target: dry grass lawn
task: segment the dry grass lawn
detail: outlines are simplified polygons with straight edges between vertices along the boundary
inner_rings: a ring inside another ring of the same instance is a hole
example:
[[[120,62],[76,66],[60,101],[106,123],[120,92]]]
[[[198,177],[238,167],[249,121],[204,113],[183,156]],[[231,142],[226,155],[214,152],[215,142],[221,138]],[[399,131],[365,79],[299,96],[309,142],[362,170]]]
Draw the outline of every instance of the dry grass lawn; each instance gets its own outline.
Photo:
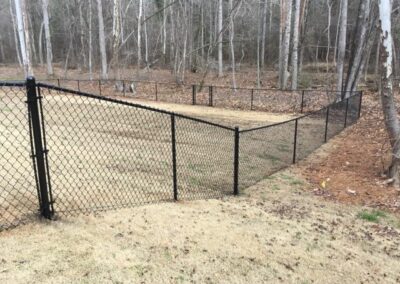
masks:
[[[67,218],[53,222],[39,222],[0,233],[0,283],[207,283],[396,283],[400,282],[399,218],[384,213],[376,222],[369,222],[359,217],[364,208],[348,207],[319,200],[304,191],[309,186],[293,169],[278,173],[248,189],[238,198],[231,197],[220,200],[213,200],[156,204],[104,213],[94,216]]]

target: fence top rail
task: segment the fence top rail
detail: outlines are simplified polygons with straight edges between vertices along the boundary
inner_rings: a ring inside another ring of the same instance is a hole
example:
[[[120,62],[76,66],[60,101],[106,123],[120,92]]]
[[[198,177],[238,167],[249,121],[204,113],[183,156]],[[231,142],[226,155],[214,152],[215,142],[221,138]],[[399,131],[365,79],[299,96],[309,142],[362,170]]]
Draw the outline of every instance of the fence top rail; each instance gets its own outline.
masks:
[[[325,110],[339,104],[343,102],[344,100],[339,100],[320,109],[313,111],[307,113],[303,115],[287,120],[267,125],[257,127],[248,129],[241,130],[240,133],[244,133],[259,130],[281,125],[283,124],[292,122],[312,115]],[[351,96],[346,98],[345,100],[348,100],[351,98],[358,96],[361,96],[361,92],[355,92],[355,94]]]
[[[26,82],[24,81],[0,81],[0,86],[5,87],[22,87],[26,86]]]
[[[202,119],[193,117],[186,115],[160,109],[135,103],[133,103],[121,100],[87,93],[64,88],[38,82],[40,83],[35,84],[40,87],[52,90],[63,92],[80,96],[85,97],[106,101],[128,106],[146,110],[163,114],[170,115],[181,118],[186,119],[205,124],[217,127],[223,129],[231,131],[235,131],[234,127],[230,127],[212,122]]]
[[[320,89],[300,89],[292,90],[290,89],[286,90],[270,88],[245,87],[237,87],[235,88],[231,86],[218,85],[200,84],[183,84],[185,83],[179,84],[180,83],[163,82],[147,80],[123,79],[84,79],[62,78],[51,78],[49,79],[41,79],[38,81],[58,81],[56,80],[65,81],[70,81],[93,82],[99,82],[97,81],[105,82],[109,82],[124,81],[138,83],[144,83],[164,85],[183,86],[194,86],[207,88],[210,87],[224,89],[238,90],[259,91],[274,91],[282,93],[310,92],[315,92],[336,93],[355,93],[359,91],[349,91],[343,90],[343,91]]]

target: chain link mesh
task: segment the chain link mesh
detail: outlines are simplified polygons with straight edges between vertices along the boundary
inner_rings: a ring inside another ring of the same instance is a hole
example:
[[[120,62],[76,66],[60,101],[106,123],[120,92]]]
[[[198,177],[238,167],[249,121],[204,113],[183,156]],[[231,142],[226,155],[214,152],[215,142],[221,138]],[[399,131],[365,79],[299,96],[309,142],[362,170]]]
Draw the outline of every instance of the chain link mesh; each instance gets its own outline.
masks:
[[[19,224],[28,222],[38,213],[38,198],[37,189],[32,159],[28,113],[26,90],[24,86],[4,86],[0,85],[0,231],[6,228],[13,227]]]

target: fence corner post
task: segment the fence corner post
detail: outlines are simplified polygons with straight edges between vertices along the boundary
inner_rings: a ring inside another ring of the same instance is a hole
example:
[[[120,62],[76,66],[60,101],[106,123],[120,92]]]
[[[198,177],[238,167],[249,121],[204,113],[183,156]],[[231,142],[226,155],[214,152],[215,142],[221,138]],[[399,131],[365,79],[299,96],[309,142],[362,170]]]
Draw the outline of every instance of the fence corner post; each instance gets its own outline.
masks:
[[[301,99],[301,109],[300,113],[303,113],[304,105],[304,98],[305,92],[306,91],[302,90]]]
[[[171,127],[172,155],[172,160],[173,180],[173,191],[174,201],[177,201],[178,199],[177,177],[177,170],[176,151],[176,130],[175,115],[173,114],[171,114]]]
[[[34,77],[28,77],[26,80],[27,100],[29,117],[29,124],[31,125],[32,145],[33,146],[32,153],[34,161],[34,168],[36,169],[38,190],[38,196],[41,214],[44,218],[51,219],[53,215],[53,211],[51,206],[48,182],[47,177],[48,177],[45,157],[46,151],[43,146],[42,125],[40,116],[40,110],[38,102],[41,98],[38,96],[36,88],[37,88],[36,82]]]
[[[349,98],[347,98],[346,101],[345,115],[344,124],[344,128],[348,127],[347,126],[348,111],[349,103]]]
[[[250,110],[253,110],[254,98],[254,90],[252,87],[251,92],[251,105]]]
[[[328,130],[329,113],[329,111],[330,107],[328,106],[326,110],[326,117],[325,126],[325,130],[324,143],[326,143],[327,142]]]
[[[238,195],[239,193],[239,138],[240,136],[239,127],[235,127],[235,131],[234,148],[234,178],[233,191],[234,195]]]
[[[360,118],[361,114],[362,105],[363,91],[360,91],[360,95],[359,106],[358,115],[358,119]]]
[[[192,85],[192,105],[196,105],[196,85]]]
[[[211,86],[213,85],[209,86],[209,106],[212,107],[213,107],[213,86]]]
[[[293,155],[293,164],[297,163],[296,162],[297,152],[297,142],[298,126],[298,117],[295,121],[295,125],[294,138]]]

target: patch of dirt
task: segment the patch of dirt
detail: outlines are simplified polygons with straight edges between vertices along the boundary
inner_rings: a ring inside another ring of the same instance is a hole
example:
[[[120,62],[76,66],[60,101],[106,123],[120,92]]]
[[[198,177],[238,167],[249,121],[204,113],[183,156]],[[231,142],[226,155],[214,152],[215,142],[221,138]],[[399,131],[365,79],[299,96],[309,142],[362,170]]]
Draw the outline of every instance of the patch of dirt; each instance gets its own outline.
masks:
[[[311,157],[300,164],[300,168],[309,181],[314,185],[313,190],[316,195],[320,195],[328,199],[350,204],[355,204],[364,205],[381,208],[396,212],[400,212],[400,193],[392,187],[384,184],[386,179],[384,172],[388,167],[390,161],[388,140],[382,116],[380,102],[377,94],[367,93],[363,99],[363,109],[362,116],[358,123],[345,131],[319,150]]]

